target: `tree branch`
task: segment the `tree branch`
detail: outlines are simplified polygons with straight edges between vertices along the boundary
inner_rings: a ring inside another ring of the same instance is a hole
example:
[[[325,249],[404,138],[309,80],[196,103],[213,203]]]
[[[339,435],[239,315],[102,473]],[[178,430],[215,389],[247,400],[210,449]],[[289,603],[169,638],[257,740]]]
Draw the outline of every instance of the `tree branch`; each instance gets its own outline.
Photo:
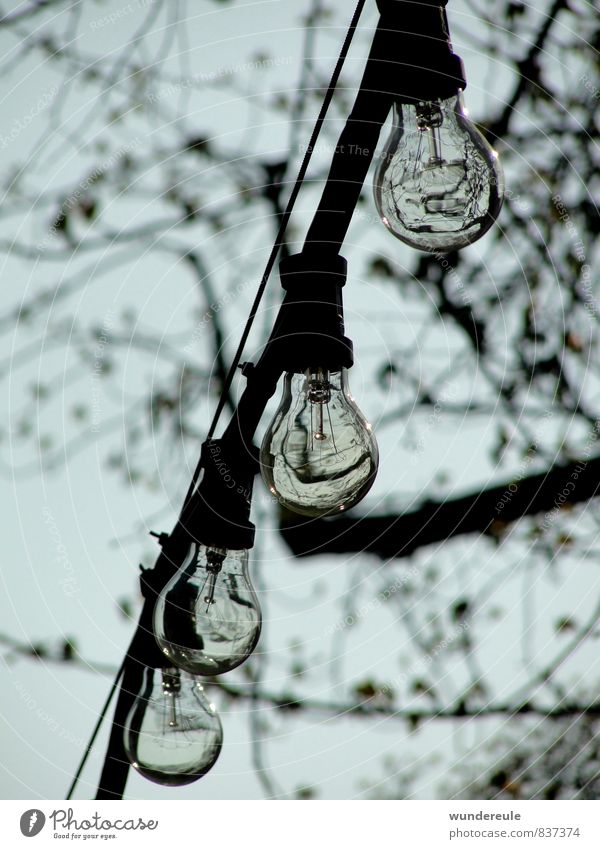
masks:
[[[433,719],[474,719],[492,716],[518,716],[531,715],[554,719],[583,715],[600,716],[600,701],[589,703],[566,702],[548,707],[537,705],[528,700],[521,702],[489,704],[481,707],[468,707],[462,700],[452,706],[428,709],[407,707],[397,708],[386,698],[381,702],[381,694],[356,702],[330,702],[283,693],[278,694],[255,686],[255,682],[247,684],[228,684],[221,678],[209,678],[208,682],[230,700],[251,702],[255,705],[264,704],[286,713],[314,712],[328,715],[336,719],[349,718],[370,718],[379,717],[407,721],[414,725]],[[63,648],[51,648],[46,644],[32,645],[22,643],[4,634],[0,634],[0,643],[9,649],[6,661],[12,655],[17,655],[40,662],[73,666],[94,674],[114,675],[117,669],[113,665],[87,661],[75,652],[66,656]]]
[[[287,513],[281,519],[280,532],[295,556],[366,551],[385,559],[409,556],[422,547],[467,534],[492,534],[523,517],[546,513],[544,524],[550,526],[562,508],[587,501],[597,495],[600,488],[600,454],[590,459],[584,457],[563,465],[556,464],[546,471],[457,498],[425,502],[419,509],[401,515],[355,518],[351,516],[309,520]]]
[[[518,76],[516,85],[512,94],[508,99],[501,113],[497,118],[488,128],[488,132],[491,138],[502,138],[507,134],[511,118],[519,102],[523,96],[534,88],[543,88],[540,79],[540,67],[539,60],[558,14],[569,7],[569,0],[555,0],[541,26],[536,38],[532,43],[527,54],[517,65]]]
[[[467,707],[462,701],[452,707],[427,709],[406,707],[400,709],[388,704],[377,704],[377,696],[359,703],[340,703],[298,698],[288,695],[278,695],[265,691],[254,694],[251,688],[225,684],[221,679],[212,681],[222,692],[235,699],[259,701],[286,712],[314,711],[331,715],[337,719],[358,717],[363,718],[384,717],[417,723],[432,719],[446,719],[477,718],[493,716],[516,716],[531,715],[555,719],[584,714],[600,717],[600,701],[586,704],[566,703],[545,707],[528,702],[512,705],[503,703],[491,704],[480,707]]]

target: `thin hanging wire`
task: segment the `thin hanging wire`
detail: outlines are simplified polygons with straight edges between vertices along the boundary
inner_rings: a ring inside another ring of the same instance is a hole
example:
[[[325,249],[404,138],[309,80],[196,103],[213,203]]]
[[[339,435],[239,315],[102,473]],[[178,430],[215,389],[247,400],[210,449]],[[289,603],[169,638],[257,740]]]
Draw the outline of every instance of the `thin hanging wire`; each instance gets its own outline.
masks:
[[[228,372],[210,427],[207,438],[212,438],[225,405],[228,392],[237,368],[276,260],[297,198],[307,173],[308,167],[334,93],[366,0],[359,0],[350,23],[338,58],[327,89],[301,165],[280,223],[276,237],[237,349]],[[125,667],[127,657],[125,657],[116,675],[66,797],[67,802],[72,797],[109,707]],[[182,508],[182,513],[187,505],[195,489],[202,466],[200,460],[196,468]]]
[[[212,438],[226,403],[227,396],[251,329],[280,249],[297,198],[307,173],[308,167],[336,87],[366,0],[359,0],[350,24],[313,130],[301,165],[282,217],[275,241],[268,260],[237,349],[228,372],[208,434],[207,439]],[[191,488],[195,486],[197,474],[195,473]]]
[[[125,657],[114,679],[110,690],[106,700],[103,706],[82,758],[73,779],[66,798],[66,802],[71,799],[95,741],[105,716],[124,670],[126,659]]]

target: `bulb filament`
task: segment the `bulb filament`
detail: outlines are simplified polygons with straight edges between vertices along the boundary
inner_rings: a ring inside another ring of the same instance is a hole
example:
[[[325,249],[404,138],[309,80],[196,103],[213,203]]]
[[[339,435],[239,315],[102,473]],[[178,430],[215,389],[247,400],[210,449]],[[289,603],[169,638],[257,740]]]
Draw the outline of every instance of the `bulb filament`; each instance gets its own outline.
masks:
[[[207,604],[206,612],[208,612],[211,605],[215,603],[214,597],[217,579],[220,572],[227,553],[225,550],[216,548],[208,548],[207,553],[207,561],[206,570],[208,574],[205,584],[208,582],[208,587],[203,600]]]
[[[169,704],[169,727],[173,728],[178,727],[179,723],[177,713],[177,708],[176,699],[181,689],[181,677],[178,669],[162,669],[162,688]]]
[[[331,386],[328,370],[319,367],[314,373],[307,369],[306,375],[308,387],[307,396],[311,406],[311,428],[313,441],[322,442],[326,441],[328,437],[324,429],[324,406],[327,410],[333,445],[335,451],[335,441],[333,435],[333,428],[331,420],[331,416],[328,405],[331,399]],[[313,417],[313,412],[316,419],[316,424]],[[313,443],[311,450],[315,449]]]
[[[429,166],[437,166],[443,163],[441,148],[441,142],[439,129],[443,122],[443,117],[441,109],[437,103],[420,103],[416,109],[417,128],[422,132],[426,132],[429,148]]]

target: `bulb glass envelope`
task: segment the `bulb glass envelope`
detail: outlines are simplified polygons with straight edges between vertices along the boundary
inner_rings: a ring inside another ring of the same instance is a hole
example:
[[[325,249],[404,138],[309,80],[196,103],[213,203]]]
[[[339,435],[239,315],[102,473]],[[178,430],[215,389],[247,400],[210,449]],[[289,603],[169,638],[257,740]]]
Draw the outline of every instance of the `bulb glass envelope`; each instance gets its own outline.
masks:
[[[181,568],[160,593],[154,611],[154,631],[157,643],[169,662],[193,674],[209,676],[228,672],[243,663],[255,649],[261,632],[262,618],[258,599],[250,581],[248,571],[248,551],[219,549],[192,542],[186,559]]]
[[[207,773],[215,763],[220,753],[223,739],[221,723],[213,704],[208,701],[200,681],[193,676],[174,668],[165,667],[161,669],[146,668],[141,689],[128,716],[123,730],[125,751],[132,766],[145,777],[157,783],[168,786],[181,786],[197,780]]]
[[[305,516],[319,516],[347,510],[361,500],[373,483],[378,465],[378,450],[371,428],[352,398],[347,381],[347,369],[331,373],[322,369],[308,370],[305,374],[287,373],[284,379],[283,399],[263,440],[261,452],[261,469],[263,478],[270,492],[288,509]]]
[[[375,202],[383,224],[399,239],[412,247],[423,251],[447,253],[464,247],[480,238],[496,220],[502,205],[504,186],[503,173],[496,153],[466,115],[461,94],[440,101],[411,103],[395,102],[393,128],[375,173],[374,186]]]

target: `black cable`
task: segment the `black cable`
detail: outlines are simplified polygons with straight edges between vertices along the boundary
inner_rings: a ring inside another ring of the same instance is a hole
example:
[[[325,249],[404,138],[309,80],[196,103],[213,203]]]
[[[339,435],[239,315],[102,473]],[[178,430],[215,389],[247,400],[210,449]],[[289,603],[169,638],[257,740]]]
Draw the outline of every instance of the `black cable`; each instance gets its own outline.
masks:
[[[359,0],[350,23],[318,116],[305,154],[281,220],[276,237],[237,349],[228,372],[210,427],[207,438],[212,438],[226,403],[226,398],[242,356],[244,348],[274,266],[296,201],[305,178],[311,158],[334,93],[366,0]],[[127,662],[129,653],[124,659],[109,692],[67,795],[67,800],[70,800],[87,760]],[[196,488],[202,465],[201,457],[194,472],[181,512],[182,516]]]
[[[208,439],[212,438],[226,402],[227,394],[231,386],[235,372],[240,362],[246,342],[270,277],[297,198],[305,178],[311,158],[336,87],[366,0],[359,0],[350,24],[328,87],[306,151],[295,182],[282,217],[276,238],[247,320],[242,336],[231,365],[208,433]],[[195,486],[197,476],[195,473],[188,497]]]
[[[123,673],[126,659],[124,659],[114,679],[110,690],[99,716],[84,753],[74,777],[66,797],[67,802],[71,799],[94,743],[118,685],[118,683]]]

